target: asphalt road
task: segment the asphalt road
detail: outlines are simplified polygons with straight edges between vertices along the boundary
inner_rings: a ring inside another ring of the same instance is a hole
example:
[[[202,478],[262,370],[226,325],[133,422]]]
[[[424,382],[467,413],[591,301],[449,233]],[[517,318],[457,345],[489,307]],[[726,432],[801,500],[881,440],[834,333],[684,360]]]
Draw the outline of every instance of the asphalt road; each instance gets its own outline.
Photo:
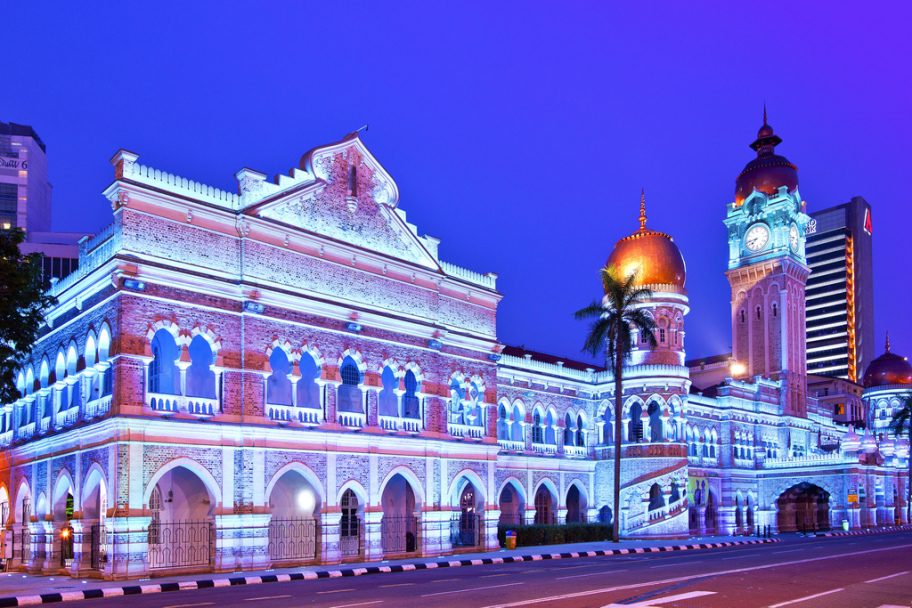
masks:
[[[129,607],[199,608],[237,606],[264,608],[299,606],[318,608],[398,608],[415,605],[424,608],[467,606],[484,608],[528,606],[532,608],[553,607],[655,606],[660,608],[735,607],[853,608],[912,607],[912,532],[824,539],[791,538],[775,544],[657,554],[569,559],[513,564],[464,567],[355,577],[264,584],[72,602],[75,608],[90,604],[103,608]]]

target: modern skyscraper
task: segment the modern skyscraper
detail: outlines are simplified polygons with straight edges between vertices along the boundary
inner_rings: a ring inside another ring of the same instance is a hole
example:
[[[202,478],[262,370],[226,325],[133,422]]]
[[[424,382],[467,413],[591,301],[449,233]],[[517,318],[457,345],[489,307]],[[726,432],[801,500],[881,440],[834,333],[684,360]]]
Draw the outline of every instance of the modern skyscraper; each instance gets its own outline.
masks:
[[[806,289],[808,373],[835,376],[858,382],[874,355],[872,230],[871,207],[862,197],[853,197],[850,202],[811,213],[811,220],[807,229],[807,262],[812,271]]]
[[[63,278],[78,268],[79,254],[78,240],[88,235],[81,233],[51,233],[51,185],[48,181],[48,166],[45,144],[31,126],[0,122],[0,229],[23,229],[26,233],[26,242],[19,247],[23,253],[42,253],[45,257],[43,261],[43,276],[45,281]]]

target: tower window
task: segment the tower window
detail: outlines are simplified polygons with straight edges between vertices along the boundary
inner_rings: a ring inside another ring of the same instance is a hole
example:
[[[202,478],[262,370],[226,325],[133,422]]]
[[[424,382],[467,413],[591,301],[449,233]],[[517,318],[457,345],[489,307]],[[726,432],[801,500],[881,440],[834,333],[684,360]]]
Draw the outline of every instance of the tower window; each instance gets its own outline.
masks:
[[[757,318],[759,321],[761,318],[761,310],[759,306],[756,308]]]
[[[741,324],[744,324],[746,320],[745,310],[744,312],[743,308],[740,312],[740,320]]]
[[[660,328],[660,340],[663,344],[666,340],[666,331],[663,327],[661,330]]]
[[[772,307],[773,317],[777,317],[778,315],[778,308],[776,303],[774,303]]]

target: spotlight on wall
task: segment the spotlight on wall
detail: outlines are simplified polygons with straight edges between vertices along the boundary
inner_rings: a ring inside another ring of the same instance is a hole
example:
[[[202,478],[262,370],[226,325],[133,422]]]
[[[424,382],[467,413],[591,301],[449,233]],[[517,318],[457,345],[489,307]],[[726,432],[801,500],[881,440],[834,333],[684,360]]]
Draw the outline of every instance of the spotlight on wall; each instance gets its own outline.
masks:
[[[303,511],[308,513],[312,513],[315,506],[315,499],[312,493],[306,490],[302,490],[297,497],[297,503],[299,508]]]
[[[442,344],[440,341],[431,339],[428,343],[428,347],[435,350],[439,350],[442,348]]]
[[[345,327],[347,331],[356,332],[361,332],[362,328],[363,327],[359,324],[354,322],[348,322]]]
[[[145,291],[145,283],[141,281],[134,279],[129,278],[124,280],[123,284],[124,288],[136,291]]]
[[[263,314],[265,307],[261,304],[256,302],[250,301],[244,301],[244,311],[259,314]]]
[[[746,366],[744,364],[737,362],[732,362],[730,369],[733,377],[737,376],[741,376],[745,374],[747,370]]]

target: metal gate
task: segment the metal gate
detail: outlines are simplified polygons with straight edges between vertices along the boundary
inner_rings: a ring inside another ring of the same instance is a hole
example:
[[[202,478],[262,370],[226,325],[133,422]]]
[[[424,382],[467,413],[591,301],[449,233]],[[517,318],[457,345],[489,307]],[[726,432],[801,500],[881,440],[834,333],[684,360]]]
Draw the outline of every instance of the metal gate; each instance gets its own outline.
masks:
[[[361,540],[363,527],[357,515],[343,516],[340,523],[340,550],[342,558],[358,557],[361,552]]]
[[[381,547],[384,553],[408,553],[415,552],[418,547],[418,518],[414,516],[384,516],[381,521]]]
[[[268,550],[270,558],[274,561],[315,559],[316,555],[318,529],[317,520],[308,518],[296,518],[278,519],[274,518],[270,521],[268,533]]]
[[[450,536],[452,547],[463,546],[470,547],[479,545],[482,536],[480,533],[483,528],[482,515],[474,513],[463,513],[453,518],[450,523]]]
[[[152,522],[148,529],[150,569],[162,569],[186,567],[212,566],[212,543],[214,539],[211,521]]]
[[[68,567],[74,558],[74,530],[72,526],[68,524],[60,530],[60,563],[61,567]]]
[[[90,553],[91,557],[90,568],[98,570],[102,569],[102,564],[107,560],[107,537],[106,526],[102,524],[93,524],[90,529]]]
[[[19,558],[21,564],[25,565],[29,563],[31,555],[30,529],[24,526],[17,531],[14,528],[12,541],[13,545],[13,556]]]

